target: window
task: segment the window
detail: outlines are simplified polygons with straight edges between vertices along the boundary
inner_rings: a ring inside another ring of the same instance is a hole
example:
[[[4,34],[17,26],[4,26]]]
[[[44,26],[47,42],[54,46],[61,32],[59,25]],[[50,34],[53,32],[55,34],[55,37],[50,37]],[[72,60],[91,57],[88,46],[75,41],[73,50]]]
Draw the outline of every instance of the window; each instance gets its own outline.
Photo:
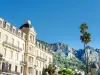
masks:
[[[31,70],[33,70],[32,67],[29,67],[28,70],[29,74],[32,74],[33,71]]]
[[[42,49],[42,44],[40,44],[40,48]]]
[[[5,50],[4,55],[6,58],[6,51],[8,50],[4,49]]]
[[[46,59],[47,61],[47,57],[46,55]]]
[[[28,61],[31,62],[31,58],[30,55]]]
[[[40,57],[42,57],[42,53],[40,51]]]
[[[38,55],[38,49],[37,51],[37,57]]]
[[[16,29],[16,34],[18,34],[18,29]]]
[[[13,33],[15,33],[15,29],[13,29]]]
[[[11,71],[11,64],[9,64],[9,71]]]
[[[38,59],[37,61],[37,67],[38,65]]]
[[[24,57],[23,59],[24,56],[22,54],[22,61],[24,61]]]
[[[30,41],[32,41],[32,35],[30,35]]]
[[[6,22],[4,20],[3,22],[3,26],[5,29],[6,25]]]
[[[17,54],[17,61],[18,59],[18,52]]]
[[[14,45],[14,39],[12,37],[12,45]]]
[[[29,58],[29,63],[33,64],[33,59],[30,55]]]
[[[7,25],[7,30],[9,30],[9,25]]]
[[[47,64],[46,67],[47,69]]]
[[[41,53],[41,58],[43,58],[43,53]]]
[[[36,75],[38,75],[38,71],[36,69]]]
[[[40,74],[38,75],[41,75],[41,71],[39,72]]]
[[[20,32],[18,32],[18,36],[20,36]]]
[[[23,45],[23,51],[24,49],[24,43]]]
[[[8,38],[7,34],[6,36],[5,34],[5,40],[7,43]]]
[[[43,63],[43,69],[44,67],[44,61]]]
[[[17,66],[15,66],[15,72],[17,72]]]
[[[26,35],[24,35],[24,39],[26,39]]]
[[[40,68],[41,66],[41,60],[40,62]]]
[[[45,48],[45,46],[43,46],[43,51]]]
[[[19,41],[17,41],[17,45],[19,49]]]
[[[23,39],[23,32],[21,32],[21,36]]]
[[[0,19],[0,24],[2,24],[2,21]]]
[[[6,70],[5,71],[6,67],[4,61],[2,64],[2,71],[5,72]]]
[[[43,59],[45,57],[43,52]]]
[[[32,50],[33,53],[33,46],[31,46]]]
[[[12,32],[13,25],[12,27],[10,24],[10,31]]]
[[[33,43],[34,41],[34,35],[33,37]]]
[[[29,52],[31,52],[31,45],[29,48]]]
[[[39,49],[40,47],[40,42],[39,44]]]
[[[11,59],[13,56],[13,51],[11,51]]]
[[[23,67],[21,65],[21,74],[23,71]]]
[[[33,58],[31,58],[31,64],[33,64]]]

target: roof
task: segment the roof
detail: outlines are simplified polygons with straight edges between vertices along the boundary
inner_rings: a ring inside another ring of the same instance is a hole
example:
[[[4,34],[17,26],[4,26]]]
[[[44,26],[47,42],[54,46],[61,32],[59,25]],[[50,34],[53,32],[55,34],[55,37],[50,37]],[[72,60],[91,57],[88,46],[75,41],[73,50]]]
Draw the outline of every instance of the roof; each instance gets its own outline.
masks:
[[[23,27],[28,28],[32,31],[34,32],[35,30],[33,26],[32,26],[30,21],[28,19],[22,26],[21,25],[19,29],[22,29]]]

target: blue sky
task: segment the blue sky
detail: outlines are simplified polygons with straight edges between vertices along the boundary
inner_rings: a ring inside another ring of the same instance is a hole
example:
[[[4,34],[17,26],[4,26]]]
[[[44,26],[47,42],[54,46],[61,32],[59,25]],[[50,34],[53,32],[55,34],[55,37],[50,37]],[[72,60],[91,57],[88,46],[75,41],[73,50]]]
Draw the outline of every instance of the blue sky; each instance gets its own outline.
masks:
[[[17,27],[20,27],[24,22],[24,21],[28,19],[31,20],[32,24],[37,32],[37,38],[41,40],[43,40],[49,43],[62,42],[68,44],[72,47],[77,49],[82,48],[83,48],[83,44],[80,41],[80,40],[79,36],[81,35],[79,31],[79,27],[82,22],[86,22],[88,24],[89,28],[89,30],[88,30],[92,35],[92,40],[90,44],[89,42],[89,45],[95,48],[100,48],[100,33],[99,35],[100,29],[100,0],[3,0],[1,1],[0,2],[0,17],[4,18],[4,19]]]

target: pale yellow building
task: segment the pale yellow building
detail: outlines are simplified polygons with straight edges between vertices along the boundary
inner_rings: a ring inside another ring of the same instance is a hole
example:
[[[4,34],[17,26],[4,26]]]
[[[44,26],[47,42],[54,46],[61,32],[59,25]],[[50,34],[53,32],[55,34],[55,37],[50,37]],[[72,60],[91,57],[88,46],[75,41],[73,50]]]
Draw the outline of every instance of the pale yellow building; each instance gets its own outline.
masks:
[[[28,21],[19,28],[19,29],[14,26],[13,26],[9,23],[4,20],[5,19],[0,18],[0,57],[1,55],[0,60],[1,58],[0,63],[0,74],[3,75],[41,75],[42,73],[43,68],[47,67],[49,64],[53,62],[53,55],[50,51],[49,48],[44,45],[38,41],[36,39],[36,32],[34,28],[32,26],[30,22],[31,21]]]

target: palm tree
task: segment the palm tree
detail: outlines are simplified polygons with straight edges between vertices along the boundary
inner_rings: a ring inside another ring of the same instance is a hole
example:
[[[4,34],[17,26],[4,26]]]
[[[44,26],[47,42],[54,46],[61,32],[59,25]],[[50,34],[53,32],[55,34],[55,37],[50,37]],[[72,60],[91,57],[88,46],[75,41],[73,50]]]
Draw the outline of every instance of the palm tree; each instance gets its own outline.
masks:
[[[82,43],[84,43],[85,58],[86,68],[86,72],[88,75],[88,52],[86,51],[87,45],[91,40],[91,36],[90,38],[91,34],[86,31],[88,28],[87,24],[86,23],[82,23],[80,27],[80,31],[82,35],[80,37],[80,41],[81,39]],[[86,56],[87,54],[87,58]]]

